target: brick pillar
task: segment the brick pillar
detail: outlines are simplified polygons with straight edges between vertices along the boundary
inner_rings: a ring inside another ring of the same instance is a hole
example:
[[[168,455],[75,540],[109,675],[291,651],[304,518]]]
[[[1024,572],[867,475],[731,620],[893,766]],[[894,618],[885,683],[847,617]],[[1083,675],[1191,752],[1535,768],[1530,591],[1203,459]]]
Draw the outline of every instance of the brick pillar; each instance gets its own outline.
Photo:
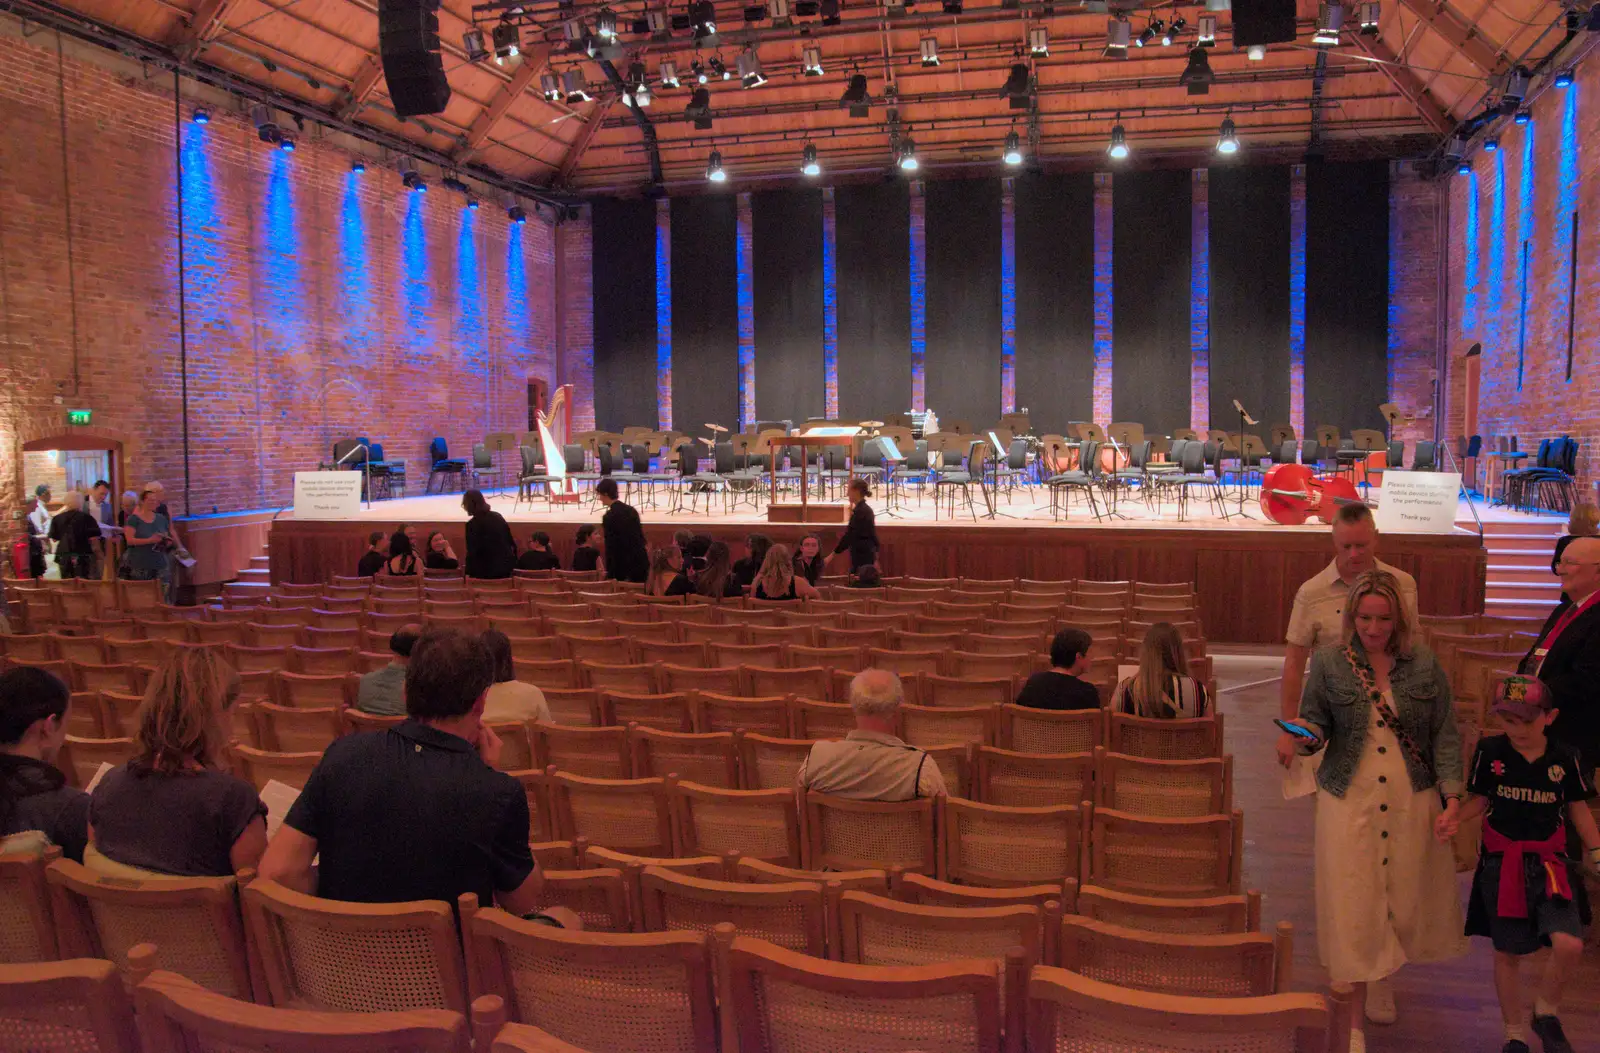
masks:
[[[1290,229],[1289,421],[1297,436],[1306,437],[1305,402],[1306,282],[1307,216],[1306,205],[1306,170],[1304,165],[1295,165],[1291,171],[1290,198]]]
[[[1000,297],[1001,319],[1001,413],[1011,413],[1016,411],[1015,373],[1016,339],[1016,309],[1015,197],[1014,178],[1005,178],[1002,182],[1001,239],[1001,272]]]
[[[1112,199],[1113,182],[1111,173],[1096,173],[1094,179],[1094,282],[1093,286],[1094,334],[1093,420],[1103,425],[1113,421],[1113,272],[1112,268],[1113,224]]]
[[[825,415],[831,419],[836,419],[839,413],[838,390],[838,329],[836,231],[836,210],[834,188],[828,187],[823,189],[823,246],[822,250],[823,286],[823,352]]]
[[[1203,435],[1209,430],[1209,194],[1208,169],[1200,168],[1192,171],[1190,344],[1191,348],[1191,410],[1190,427]]]
[[[736,241],[737,251],[737,297],[738,347],[741,429],[757,420],[756,400],[753,301],[753,245],[751,193],[742,192],[737,195]]]
[[[657,384],[658,429],[669,430],[673,427],[672,404],[672,296],[671,273],[671,202],[667,197],[657,200],[655,250],[656,268]]]
[[[922,182],[916,181],[911,184],[909,253],[910,257],[910,325],[911,389],[912,410],[925,411],[925,321],[926,299],[925,218],[925,201]]]

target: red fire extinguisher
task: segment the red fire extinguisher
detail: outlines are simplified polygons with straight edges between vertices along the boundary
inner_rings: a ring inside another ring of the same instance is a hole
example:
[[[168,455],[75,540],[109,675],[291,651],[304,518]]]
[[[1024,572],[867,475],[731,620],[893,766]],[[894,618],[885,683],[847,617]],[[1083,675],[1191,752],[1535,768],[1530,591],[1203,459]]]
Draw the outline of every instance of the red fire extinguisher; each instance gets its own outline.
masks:
[[[11,556],[14,577],[20,579],[30,577],[30,545],[29,538],[25,535],[17,538],[12,547]]]

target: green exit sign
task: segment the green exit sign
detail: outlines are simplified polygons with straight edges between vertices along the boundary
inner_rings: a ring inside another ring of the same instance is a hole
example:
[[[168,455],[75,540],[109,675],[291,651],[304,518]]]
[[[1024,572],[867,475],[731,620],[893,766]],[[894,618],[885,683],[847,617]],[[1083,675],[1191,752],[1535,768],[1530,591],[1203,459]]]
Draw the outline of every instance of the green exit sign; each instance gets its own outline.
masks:
[[[74,409],[67,412],[67,424],[77,426],[90,425],[92,422],[92,410],[86,409]]]

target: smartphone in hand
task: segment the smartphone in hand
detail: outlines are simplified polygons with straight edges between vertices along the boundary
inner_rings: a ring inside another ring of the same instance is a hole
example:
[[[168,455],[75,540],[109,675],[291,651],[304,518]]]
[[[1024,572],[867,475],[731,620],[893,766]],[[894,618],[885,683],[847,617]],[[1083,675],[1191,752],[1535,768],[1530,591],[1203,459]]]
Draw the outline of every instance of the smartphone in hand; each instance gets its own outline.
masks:
[[[1275,717],[1273,722],[1282,730],[1303,739],[1315,742],[1321,738],[1313,732],[1299,725]]]

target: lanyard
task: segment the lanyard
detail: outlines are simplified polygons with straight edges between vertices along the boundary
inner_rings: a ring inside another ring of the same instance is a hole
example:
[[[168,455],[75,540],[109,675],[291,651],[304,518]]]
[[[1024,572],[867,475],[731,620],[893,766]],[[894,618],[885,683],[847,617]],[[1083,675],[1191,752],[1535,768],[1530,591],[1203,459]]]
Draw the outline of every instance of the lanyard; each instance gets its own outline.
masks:
[[[1596,605],[1600,600],[1600,590],[1597,590],[1580,604],[1573,604],[1556,622],[1539,646],[1547,653],[1565,629],[1578,617]]]

